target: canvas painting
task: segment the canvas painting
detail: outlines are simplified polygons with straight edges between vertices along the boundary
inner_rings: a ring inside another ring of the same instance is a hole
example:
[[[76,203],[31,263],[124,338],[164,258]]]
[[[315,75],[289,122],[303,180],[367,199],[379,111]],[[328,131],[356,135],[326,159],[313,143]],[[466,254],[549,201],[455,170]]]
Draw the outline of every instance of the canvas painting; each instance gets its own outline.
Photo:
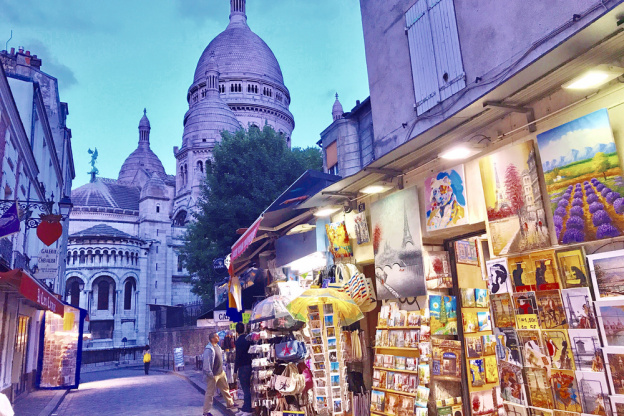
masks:
[[[512,301],[509,293],[499,293],[501,294],[491,295],[491,302],[492,316],[494,321],[494,325],[498,327],[513,327],[516,325],[515,320],[515,315]]]
[[[452,288],[452,279],[450,270],[449,253],[445,251],[430,251],[425,253],[425,274],[427,289],[433,290],[431,289]]]
[[[530,140],[506,148],[480,159],[479,163],[487,213],[491,248],[495,256],[505,255],[530,250],[534,250],[548,247],[550,243],[546,221],[544,203],[539,185],[534,146]]]
[[[468,216],[466,192],[464,169],[463,164],[459,166],[439,172],[425,179],[426,217],[426,227],[427,231],[432,231],[468,224]]]
[[[591,296],[588,288],[584,287],[576,287],[578,288],[566,289],[561,292],[564,307],[568,321],[568,325],[570,329],[596,329],[596,319],[592,305]]]
[[[607,374],[612,394],[620,395],[624,395],[624,347],[606,347],[603,349],[605,365],[607,370]]]
[[[607,110],[601,109],[538,135],[537,139],[545,179],[549,196],[555,229],[559,243],[564,244],[579,243],[620,236],[624,227],[624,217],[618,214],[624,211],[624,200],[620,196],[624,191],[621,169]]]
[[[595,298],[598,300],[607,298],[624,300],[624,250],[617,250],[609,252],[590,255],[586,256],[590,267],[590,274],[592,279]]]
[[[370,241],[370,237],[367,219],[366,216],[366,211],[354,214],[354,219],[355,231],[357,243],[359,245],[367,243]]]
[[[351,257],[353,253],[344,221],[335,223],[326,224],[326,230],[330,245],[329,249],[335,258],[340,258]]]
[[[575,370],[574,358],[567,331],[562,329],[554,329],[552,330],[543,330],[542,335],[545,347],[550,357],[552,368],[558,369]]]
[[[601,346],[597,330],[593,329],[569,329],[568,333],[577,371],[589,371],[600,372],[604,371],[604,360]]]
[[[499,368],[501,393],[504,400],[519,404],[526,405],[526,395],[524,385],[524,380],[522,374],[522,367],[506,362],[501,362]]]
[[[456,300],[455,296],[445,296],[433,295],[429,297],[429,305],[431,321],[431,333],[434,335],[457,335],[457,323]]]
[[[589,284],[588,275],[585,263],[585,254],[583,248],[561,251],[557,251],[556,255],[559,265],[560,277],[564,288],[587,287]]]
[[[617,346],[624,347],[624,302],[620,301],[607,300],[605,301],[599,301],[595,302],[596,310],[598,317],[598,321],[605,346]]]
[[[551,382],[553,390],[555,406],[556,409],[572,412],[582,412],[582,409],[579,398],[580,396],[574,371],[568,370],[552,370],[551,375]]]
[[[492,295],[503,293],[511,293],[513,290],[510,273],[507,264],[507,260],[503,258],[504,259],[495,259],[486,261],[486,269],[488,276],[488,287]]]
[[[559,290],[546,290],[544,291],[537,291],[536,294],[537,305],[538,309],[541,328],[546,329],[568,329],[567,318],[564,309]]]
[[[554,403],[549,376],[546,369],[542,368],[538,368],[524,367],[524,377],[527,389],[529,401],[530,405],[535,407],[551,409],[554,407]]]
[[[376,202],[371,205],[371,215],[373,226],[373,244],[375,263],[375,273],[377,281],[377,299],[391,299],[420,296],[426,294],[426,289],[424,273],[418,197],[416,188],[412,187],[392,194]]]
[[[583,412],[589,414],[607,416],[608,402],[608,396],[609,394],[607,381],[604,373],[588,372],[581,372],[577,371],[576,376]]]
[[[455,259],[456,263],[472,265],[479,265],[479,260],[477,248],[477,240],[473,238],[469,239],[455,241]]]

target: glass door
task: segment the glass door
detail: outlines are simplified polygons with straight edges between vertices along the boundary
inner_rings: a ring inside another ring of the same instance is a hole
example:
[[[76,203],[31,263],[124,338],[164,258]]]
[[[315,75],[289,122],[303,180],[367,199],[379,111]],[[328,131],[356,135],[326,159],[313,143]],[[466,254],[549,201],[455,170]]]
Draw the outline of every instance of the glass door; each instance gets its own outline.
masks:
[[[27,380],[26,367],[27,369],[27,350],[30,325],[30,317],[21,315],[19,315],[18,330],[16,335],[16,339],[13,360],[13,374],[17,376],[17,377],[12,378],[18,382],[15,385],[15,396],[18,396],[26,390]]]

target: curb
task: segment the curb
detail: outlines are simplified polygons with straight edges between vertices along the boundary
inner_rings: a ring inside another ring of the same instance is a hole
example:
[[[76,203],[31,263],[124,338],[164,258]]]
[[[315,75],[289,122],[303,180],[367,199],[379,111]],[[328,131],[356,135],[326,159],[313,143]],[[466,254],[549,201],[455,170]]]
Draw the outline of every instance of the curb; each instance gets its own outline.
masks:
[[[60,394],[54,396],[54,397],[48,404],[39,414],[38,416],[50,416],[54,414],[57,410],[64,399],[70,391],[70,389],[66,389]]]
[[[185,380],[190,383],[193,387],[199,391],[200,393],[205,394],[205,388],[204,388],[195,382],[187,376],[178,372],[173,371],[169,370],[159,370],[162,372],[166,372],[174,375]],[[229,409],[222,403],[218,400],[214,399],[213,404],[223,415],[228,416],[235,416],[235,413]]]

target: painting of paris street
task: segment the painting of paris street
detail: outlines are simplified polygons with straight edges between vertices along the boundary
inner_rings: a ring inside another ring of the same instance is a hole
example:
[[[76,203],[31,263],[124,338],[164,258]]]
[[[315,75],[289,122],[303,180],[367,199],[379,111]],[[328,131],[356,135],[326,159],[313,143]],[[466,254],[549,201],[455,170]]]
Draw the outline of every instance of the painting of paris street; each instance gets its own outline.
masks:
[[[426,294],[423,259],[418,197],[416,188],[412,187],[400,191],[371,204],[371,217],[373,225],[373,244],[375,260],[375,273],[377,281],[377,294],[378,299],[413,297]]]
[[[480,159],[479,163],[486,206],[490,235],[490,241],[494,256],[504,255],[548,247],[550,243],[546,221],[545,211],[540,188],[534,146],[530,140],[501,150],[495,153]]]

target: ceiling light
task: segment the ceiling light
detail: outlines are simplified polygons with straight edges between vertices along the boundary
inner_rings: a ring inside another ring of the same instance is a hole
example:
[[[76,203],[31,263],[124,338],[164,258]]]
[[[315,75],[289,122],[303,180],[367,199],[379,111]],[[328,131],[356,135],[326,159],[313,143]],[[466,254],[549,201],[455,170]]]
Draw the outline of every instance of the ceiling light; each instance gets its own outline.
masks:
[[[600,65],[590,70],[562,85],[562,88],[579,90],[582,89],[589,89],[598,87],[624,74],[624,68],[608,65]]]
[[[439,156],[440,158],[450,160],[458,160],[465,159],[472,156],[477,153],[477,150],[464,146],[458,146],[441,153]]]
[[[391,187],[393,186],[385,185],[370,185],[360,190],[360,193],[365,194],[376,194],[385,192],[393,188]]]
[[[340,210],[340,208],[338,207],[326,207],[328,208],[324,208],[317,210],[314,214],[314,216],[319,217],[326,217]]]

